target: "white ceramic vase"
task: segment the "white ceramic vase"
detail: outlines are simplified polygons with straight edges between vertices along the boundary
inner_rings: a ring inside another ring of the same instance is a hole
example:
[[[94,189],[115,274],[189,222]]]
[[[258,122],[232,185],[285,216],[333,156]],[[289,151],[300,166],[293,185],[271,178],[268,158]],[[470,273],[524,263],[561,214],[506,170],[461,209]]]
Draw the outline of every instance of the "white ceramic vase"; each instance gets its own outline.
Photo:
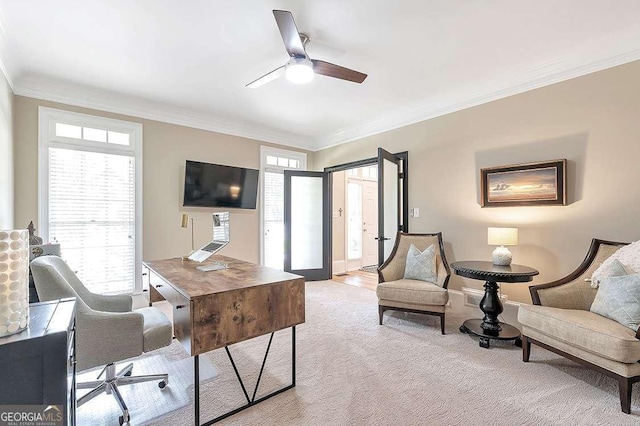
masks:
[[[23,230],[0,231],[0,337],[20,332],[28,327],[29,312],[28,314],[29,304],[28,298],[29,292],[28,286],[29,264],[29,235],[27,229]]]

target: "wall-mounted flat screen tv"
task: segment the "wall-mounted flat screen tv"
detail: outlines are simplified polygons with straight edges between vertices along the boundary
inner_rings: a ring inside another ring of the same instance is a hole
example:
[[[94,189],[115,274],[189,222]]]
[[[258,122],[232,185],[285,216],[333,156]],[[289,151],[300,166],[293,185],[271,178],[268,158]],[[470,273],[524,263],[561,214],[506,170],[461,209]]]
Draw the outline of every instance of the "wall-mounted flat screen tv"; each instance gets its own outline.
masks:
[[[183,206],[210,207],[225,207],[249,209],[256,209],[259,170],[205,163],[187,160],[185,168],[185,178]]]

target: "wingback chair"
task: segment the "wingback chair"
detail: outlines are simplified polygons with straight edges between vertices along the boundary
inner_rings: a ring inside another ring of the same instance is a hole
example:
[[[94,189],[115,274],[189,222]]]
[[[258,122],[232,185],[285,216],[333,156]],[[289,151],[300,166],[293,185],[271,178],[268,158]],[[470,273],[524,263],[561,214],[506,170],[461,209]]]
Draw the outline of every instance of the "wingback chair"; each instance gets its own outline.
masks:
[[[632,384],[640,380],[640,334],[613,320],[589,311],[598,290],[591,287],[589,280],[597,267],[625,243],[593,239],[586,257],[580,266],[568,276],[553,282],[529,287],[533,305],[520,305],[518,313],[518,320],[522,326],[522,340],[523,362],[529,362],[532,343],[618,380],[621,408],[623,412],[630,414]]]
[[[31,268],[37,293],[41,301],[47,301],[70,297],[76,297],[76,365],[78,370],[83,370],[106,364],[96,381],[76,384],[78,389],[93,389],[78,399],[78,407],[104,392],[114,396],[123,414],[119,417],[120,424],[130,421],[128,409],[119,391],[118,386],[158,380],[161,390],[168,382],[168,374],[131,376],[133,364],[129,363],[116,374],[115,362],[134,357],[170,344],[172,339],[172,328],[171,323],[164,314],[155,308],[147,307],[132,312],[132,297],[128,295],[102,295],[91,293],[62,259],[56,256],[41,256],[31,261]],[[100,379],[104,372],[104,379]]]
[[[426,314],[440,317],[441,333],[445,335],[445,307],[449,299],[447,287],[450,276],[450,270],[447,262],[441,233],[418,234],[398,232],[394,247],[388,259],[379,267],[378,272],[379,281],[376,292],[378,297],[379,313],[379,324],[382,325],[384,311],[389,310]],[[422,252],[433,244],[436,249],[436,261],[437,283],[404,278],[407,254],[412,244]]]

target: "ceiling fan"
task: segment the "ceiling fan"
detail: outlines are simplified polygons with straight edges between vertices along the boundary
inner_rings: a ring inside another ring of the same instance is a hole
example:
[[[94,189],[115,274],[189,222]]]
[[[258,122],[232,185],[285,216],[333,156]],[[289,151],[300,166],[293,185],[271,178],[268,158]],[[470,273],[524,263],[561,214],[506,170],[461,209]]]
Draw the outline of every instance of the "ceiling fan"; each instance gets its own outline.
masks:
[[[304,34],[299,33],[291,12],[279,10],[272,10],[284,43],[286,50],[290,57],[289,61],[284,65],[268,73],[246,85],[249,88],[257,88],[284,75],[289,81],[300,84],[307,83],[313,79],[314,75],[318,74],[358,83],[362,83],[368,75],[327,62],[310,58],[306,53],[305,46],[309,41],[309,37]]]

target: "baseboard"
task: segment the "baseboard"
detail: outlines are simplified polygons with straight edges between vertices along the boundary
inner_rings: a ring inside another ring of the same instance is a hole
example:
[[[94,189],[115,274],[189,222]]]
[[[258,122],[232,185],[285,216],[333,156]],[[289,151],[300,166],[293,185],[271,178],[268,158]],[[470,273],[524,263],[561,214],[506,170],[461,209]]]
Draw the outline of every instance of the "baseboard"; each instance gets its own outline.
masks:
[[[346,260],[339,260],[337,261],[333,261],[332,266],[332,272],[333,274],[337,274],[347,272],[346,264]]]
[[[451,312],[463,318],[482,318],[483,314],[479,307],[473,307],[465,305],[464,300],[465,296],[462,291],[454,290],[449,290],[449,306],[446,308],[447,312]],[[501,321],[505,322],[521,330],[521,326],[517,319],[518,309],[521,303],[511,301],[507,301],[503,303],[504,310],[500,317]]]

